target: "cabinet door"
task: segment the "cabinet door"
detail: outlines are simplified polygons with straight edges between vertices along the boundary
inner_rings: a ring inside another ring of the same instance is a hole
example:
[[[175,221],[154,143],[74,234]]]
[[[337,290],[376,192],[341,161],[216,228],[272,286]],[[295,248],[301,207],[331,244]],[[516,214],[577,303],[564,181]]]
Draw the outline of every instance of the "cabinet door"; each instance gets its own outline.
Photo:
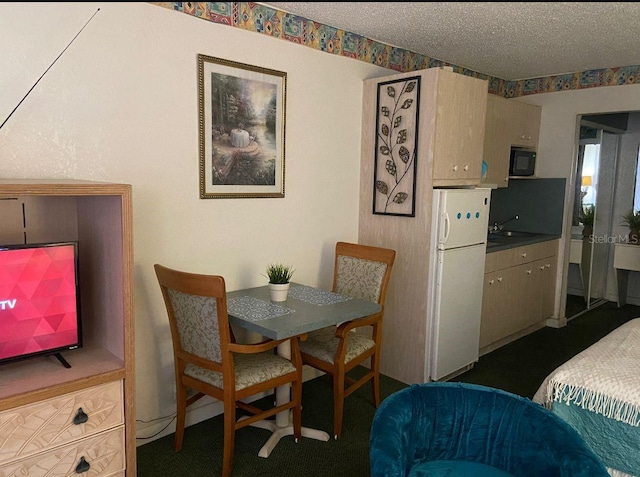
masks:
[[[500,321],[502,321],[506,312],[505,302],[502,298],[503,294],[503,281],[502,270],[486,273],[484,279],[482,309],[480,335],[480,348],[487,346],[497,340],[497,331]]]
[[[485,280],[483,290],[483,302],[480,338],[480,348],[485,347],[517,331],[517,314],[518,306],[516,294],[518,287],[518,278],[515,266],[485,274]]]
[[[483,151],[488,83],[486,81],[445,70],[439,70],[438,75],[435,127],[433,170],[434,185],[474,185],[480,183]]]
[[[555,309],[555,291],[557,264],[557,256],[552,256],[539,261],[537,270],[539,271],[541,276],[540,291],[540,319],[546,319],[553,316]]]
[[[538,144],[541,115],[541,107],[514,100],[507,100],[513,106],[510,115],[512,119],[511,140],[511,145],[536,149]]]
[[[537,268],[537,262],[530,262],[515,267],[516,273],[516,283],[514,286],[514,296],[517,296],[520,303],[516,311],[514,321],[515,326],[511,332],[514,333],[522,330],[539,320],[540,312],[540,299],[539,295],[540,285],[542,277]]]
[[[483,159],[487,164],[488,167],[486,176],[481,181],[486,184],[495,184],[499,187],[507,187],[508,183],[510,152],[510,127],[508,115],[504,115],[505,108],[509,107],[507,100],[493,94],[489,94],[487,100],[485,134],[483,154]]]

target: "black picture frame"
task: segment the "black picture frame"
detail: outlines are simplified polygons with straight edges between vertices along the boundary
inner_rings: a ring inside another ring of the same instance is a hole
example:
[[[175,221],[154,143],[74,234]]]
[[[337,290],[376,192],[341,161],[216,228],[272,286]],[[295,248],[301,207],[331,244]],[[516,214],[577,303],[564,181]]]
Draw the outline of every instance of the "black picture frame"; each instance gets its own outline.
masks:
[[[373,214],[415,217],[416,168],[417,164],[421,76],[414,76],[385,82],[378,83],[376,111],[376,129],[373,201]]]

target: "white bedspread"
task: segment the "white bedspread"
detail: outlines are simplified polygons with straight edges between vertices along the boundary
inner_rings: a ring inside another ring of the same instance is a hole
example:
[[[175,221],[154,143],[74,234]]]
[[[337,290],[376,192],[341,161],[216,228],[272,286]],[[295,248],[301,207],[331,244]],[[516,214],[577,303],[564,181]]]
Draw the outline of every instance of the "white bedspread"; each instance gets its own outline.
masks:
[[[532,399],[550,409],[552,402],[562,402],[578,406],[582,408],[631,425],[636,427],[640,426],[640,317],[628,322],[616,329],[600,340],[559,367],[547,377]]]

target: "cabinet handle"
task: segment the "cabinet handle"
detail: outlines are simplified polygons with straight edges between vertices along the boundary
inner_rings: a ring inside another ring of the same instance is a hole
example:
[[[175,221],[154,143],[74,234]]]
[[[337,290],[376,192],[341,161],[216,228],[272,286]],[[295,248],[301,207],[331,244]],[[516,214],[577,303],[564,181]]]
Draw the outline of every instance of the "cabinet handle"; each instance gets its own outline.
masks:
[[[492,278],[489,282],[489,285],[493,285],[494,284],[494,280]]]
[[[453,171],[456,172],[457,172],[459,168],[457,167],[459,166],[455,165],[453,167]]]
[[[541,267],[540,265],[540,270],[544,270],[545,268],[545,267],[543,264]]]
[[[76,473],[79,474],[86,472],[90,469],[90,465],[85,459],[83,455],[80,459],[80,461],[76,467],[75,470]]]
[[[465,165],[463,168],[464,171],[468,171],[469,169],[469,165]]]
[[[527,254],[528,253],[525,252],[521,253],[522,258],[526,258]]]
[[[546,268],[550,268],[550,264],[546,264],[545,266]]]
[[[521,136],[520,134],[520,139],[526,139],[526,135],[522,134]]]
[[[79,425],[88,421],[88,415],[84,412],[82,408],[80,407],[77,412],[73,419],[73,424],[75,425]]]
[[[502,282],[502,277],[498,277],[497,281],[500,282]]]
[[[532,272],[532,270],[530,269],[526,272],[529,276]]]

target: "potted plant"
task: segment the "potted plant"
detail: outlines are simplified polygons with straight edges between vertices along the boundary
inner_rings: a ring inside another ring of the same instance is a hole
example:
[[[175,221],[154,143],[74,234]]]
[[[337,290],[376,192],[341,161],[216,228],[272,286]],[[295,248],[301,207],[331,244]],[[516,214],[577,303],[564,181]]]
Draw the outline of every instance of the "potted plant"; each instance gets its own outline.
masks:
[[[268,265],[266,270],[269,281],[268,286],[269,287],[272,301],[286,301],[290,284],[290,280],[294,272],[293,268],[291,266],[279,263],[278,263]]]
[[[581,218],[581,222],[584,226],[583,231],[583,237],[590,237],[593,233],[593,228],[595,213],[595,206],[593,205],[583,207],[583,213]]]
[[[640,244],[640,210],[634,211],[632,208],[629,212],[622,216],[623,220],[622,225],[626,225],[629,227],[628,242],[630,244]]]

